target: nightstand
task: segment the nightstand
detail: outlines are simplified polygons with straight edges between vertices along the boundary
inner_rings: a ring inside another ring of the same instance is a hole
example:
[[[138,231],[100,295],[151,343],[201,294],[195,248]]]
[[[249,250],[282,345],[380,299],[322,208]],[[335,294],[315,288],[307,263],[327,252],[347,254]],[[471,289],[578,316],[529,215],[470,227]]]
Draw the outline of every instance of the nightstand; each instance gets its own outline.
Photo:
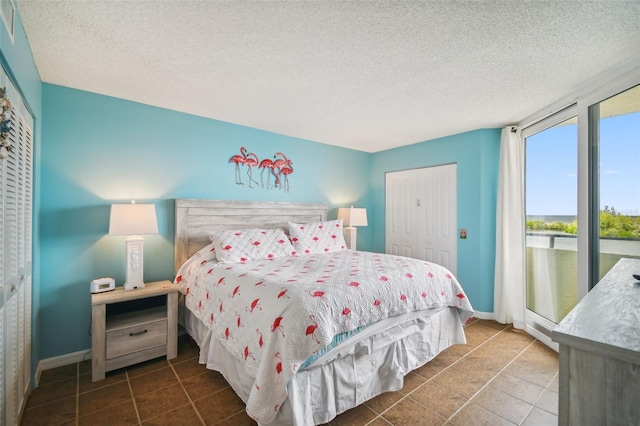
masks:
[[[166,280],[144,284],[146,288],[126,291],[122,286],[108,292],[92,294],[92,381],[103,380],[107,372],[151,359],[166,355],[168,360],[177,357],[178,288],[170,281]]]

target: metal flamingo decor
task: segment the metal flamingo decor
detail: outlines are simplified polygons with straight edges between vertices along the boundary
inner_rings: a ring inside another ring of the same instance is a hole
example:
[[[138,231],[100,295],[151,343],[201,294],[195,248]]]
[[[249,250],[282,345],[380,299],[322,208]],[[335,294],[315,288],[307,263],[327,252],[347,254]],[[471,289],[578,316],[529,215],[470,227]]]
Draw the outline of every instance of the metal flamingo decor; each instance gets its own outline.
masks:
[[[294,174],[293,163],[283,152],[276,152],[273,158],[265,158],[261,160],[255,153],[249,151],[244,147],[240,147],[240,154],[233,155],[228,162],[235,164],[235,179],[237,185],[243,185],[241,169],[242,165],[247,168],[246,173],[249,180],[248,187],[254,188],[253,184],[262,188],[271,189],[278,189],[282,190],[287,194],[290,190],[289,175]],[[253,167],[260,169],[260,183],[253,178]],[[271,183],[271,177],[273,174],[274,180],[273,186]],[[266,185],[264,175],[266,171]]]
[[[284,192],[288,193],[290,188],[289,184],[289,180],[288,176],[294,172],[293,165],[293,164],[290,160],[288,164],[288,165],[281,168],[279,172],[280,175],[284,175],[281,181],[282,188],[284,189]]]
[[[242,185],[243,184],[240,171],[240,166],[243,165],[247,167],[247,175],[249,178],[249,187],[252,188],[252,183],[258,184],[258,182],[253,179],[252,172],[252,167],[258,166],[259,162],[257,155],[251,152],[247,153],[247,149],[245,147],[241,147],[240,150],[241,154],[232,156],[229,161],[231,163],[235,163],[235,170],[236,184]]]
[[[263,159],[259,164],[258,168],[262,169],[261,172],[260,176],[261,180],[261,187],[264,188],[265,186],[264,180],[264,176],[263,176],[266,170],[268,169],[267,174],[267,189],[271,189],[270,182],[271,174],[273,173],[274,163],[271,159]]]
[[[244,165],[245,164],[246,156],[246,150],[245,146],[240,148],[241,155],[235,155],[230,158],[229,162],[231,163],[235,163],[235,170],[236,184],[243,184],[241,179],[240,170],[240,165]]]

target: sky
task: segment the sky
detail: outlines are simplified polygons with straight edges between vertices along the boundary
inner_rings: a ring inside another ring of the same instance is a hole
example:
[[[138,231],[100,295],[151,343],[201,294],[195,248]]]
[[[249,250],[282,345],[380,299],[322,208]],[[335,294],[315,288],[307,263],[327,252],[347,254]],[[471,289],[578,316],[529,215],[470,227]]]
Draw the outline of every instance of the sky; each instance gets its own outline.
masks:
[[[526,139],[526,215],[577,215],[577,123],[545,130]],[[600,125],[600,208],[607,206],[612,207],[621,214],[640,215],[640,112],[601,119]]]

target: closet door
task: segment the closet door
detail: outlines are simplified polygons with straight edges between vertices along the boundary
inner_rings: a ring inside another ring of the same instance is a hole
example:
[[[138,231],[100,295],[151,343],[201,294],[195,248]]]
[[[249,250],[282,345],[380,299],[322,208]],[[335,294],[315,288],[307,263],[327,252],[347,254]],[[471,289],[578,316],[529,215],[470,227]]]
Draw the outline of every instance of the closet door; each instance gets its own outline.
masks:
[[[18,93],[4,74],[2,83],[7,89],[7,97],[11,100],[12,108],[4,113],[10,120],[9,141],[12,149],[6,158],[0,160],[0,273],[1,305],[0,334],[2,338],[2,365],[0,369],[3,407],[2,417],[3,423],[8,425],[17,423],[26,401],[31,377],[31,302],[32,250],[32,216],[33,120]]]
[[[418,169],[417,174],[417,183],[419,206],[418,222],[417,226],[418,234],[418,250],[420,254],[419,258],[442,265],[455,274],[457,273],[457,170],[456,163],[448,165]]]
[[[419,202],[417,196],[417,169],[397,172],[386,173],[386,253],[416,258],[421,258],[418,252],[417,207]]]
[[[6,326],[5,316],[8,309],[5,306],[5,295],[6,290],[5,269],[5,248],[4,213],[5,209],[4,205],[5,183],[6,168],[3,160],[0,159],[0,424],[4,424],[4,420],[6,417],[7,394],[5,391],[6,371],[8,363],[5,354],[7,345],[5,340],[9,340],[5,336],[9,327]]]
[[[17,263],[18,267],[17,274],[18,289],[17,294],[17,363],[17,389],[19,400],[18,407],[19,411],[26,401],[24,397],[28,394],[31,371],[31,296],[32,288],[31,284],[32,268],[32,160],[33,154],[32,143],[33,139],[32,132],[33,124],[28,114],[23,113],[17,119],[17,154],[18,159],[17,178],[17,204],[16,208],[17,222]],[[26,112],[26,108],[23,104],[20,111]]]
[[[397,172],[386,173],[386,253],[416,258],[440,264],[455,274],[457,273],[457,168],[456,164],[445,165]]]
[[[3,242],[4,246],[4,297],[5,301],[4,310],[4,345],[5,367],[5,398],[6,424],[11,424],[12,420],[17,418],[19,410],[18,384],[19,379],[18,366],[18,317],[19,310],[18,253],[18,188],[19,148],[16,143],[18,134],[15,124],[17,120],[15,107],[11,112],[11,138],[12,150],[2,164],[4,175],[4,190],[3,209],[2,213],[4,224]]]

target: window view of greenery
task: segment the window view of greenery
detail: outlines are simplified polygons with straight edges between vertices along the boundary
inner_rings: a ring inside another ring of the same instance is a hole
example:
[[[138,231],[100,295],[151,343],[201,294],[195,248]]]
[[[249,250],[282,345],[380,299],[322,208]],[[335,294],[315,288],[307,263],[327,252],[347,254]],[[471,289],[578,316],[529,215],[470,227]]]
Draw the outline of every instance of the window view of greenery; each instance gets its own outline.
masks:
[[[636,216],[624,215],[616,211],[614,207],[605,206],[600,212],[599,218],[600,222],[600,237],[640,238],[640,216]],[[526,221],[527,230],[534,231],[555,231],[560,233],[573,234],[577,234],[577,220],[574,220],[570,223],[561,222],[557,221],[549,223],[539,219],[535,220],[531,219]]]

